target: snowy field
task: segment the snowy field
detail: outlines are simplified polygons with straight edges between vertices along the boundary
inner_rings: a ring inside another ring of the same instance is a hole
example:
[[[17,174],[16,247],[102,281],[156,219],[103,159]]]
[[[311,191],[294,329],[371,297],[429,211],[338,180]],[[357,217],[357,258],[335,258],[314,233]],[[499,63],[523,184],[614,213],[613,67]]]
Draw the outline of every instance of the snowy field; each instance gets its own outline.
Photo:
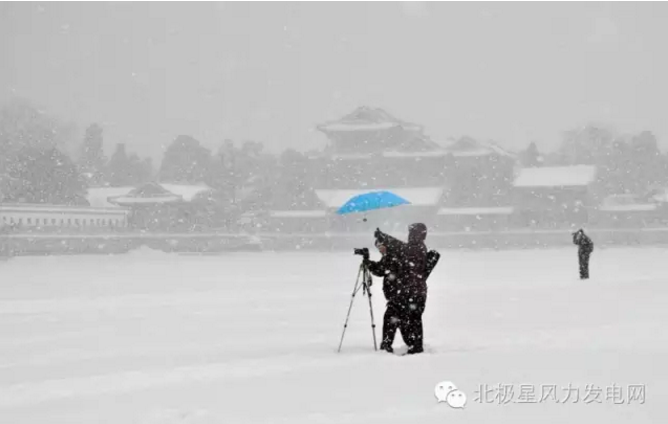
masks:
[[[668,421],[668,331],[668,251],[660,248],[598,248],[592,256],[592,281],[579,282],[574,248],[537,251],[442,251],[444,257],[430,280],[430,294],[425,315],[426,354],[404,357],[373,351],[367,298],[357,297],[342,353],[336,353],[360,258],[348,253],[249,253],[214,256],[183,256],[144,251],[118,256],[20,257],[0,264],[0,423],[136,423],[140,424],[203,423],[339,424],[344,423],[658,423]],[[469,397],[465,409],[456,409],[436,401],[433,387],[440,381],[451,380]],[[373,289],[378,338],[382,322],[383,302],[379,279]],[[475,394],[481,387],[490,391],[484,396]],[[400,336],[394,346],[402,350]]]

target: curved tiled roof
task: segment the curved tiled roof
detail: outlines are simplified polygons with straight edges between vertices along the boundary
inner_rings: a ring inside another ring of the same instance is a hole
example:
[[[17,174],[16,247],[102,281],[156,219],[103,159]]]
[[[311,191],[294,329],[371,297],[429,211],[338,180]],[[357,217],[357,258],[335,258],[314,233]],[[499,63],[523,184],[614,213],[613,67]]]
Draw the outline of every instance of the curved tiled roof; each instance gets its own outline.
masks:
[[[317,126],[317,129],[324,132],[378,130],[383,130],[398,127],[411,131],[423,131],[421,126],[403,121],[393,116],[381,108],[374,108],[362,106],[338,120],[325,123]]]

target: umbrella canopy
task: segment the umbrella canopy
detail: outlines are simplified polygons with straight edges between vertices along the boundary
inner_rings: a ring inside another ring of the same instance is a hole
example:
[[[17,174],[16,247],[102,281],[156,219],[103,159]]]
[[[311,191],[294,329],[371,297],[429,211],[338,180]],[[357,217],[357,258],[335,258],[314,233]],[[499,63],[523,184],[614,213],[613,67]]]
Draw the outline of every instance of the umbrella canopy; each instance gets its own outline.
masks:
[[[343,215],[344,214],[363,212],[409,204],[409,202],[393,193],[386,191],[376,191],[358,195],[350,199],[342,206],[338,209],[337,214]]]

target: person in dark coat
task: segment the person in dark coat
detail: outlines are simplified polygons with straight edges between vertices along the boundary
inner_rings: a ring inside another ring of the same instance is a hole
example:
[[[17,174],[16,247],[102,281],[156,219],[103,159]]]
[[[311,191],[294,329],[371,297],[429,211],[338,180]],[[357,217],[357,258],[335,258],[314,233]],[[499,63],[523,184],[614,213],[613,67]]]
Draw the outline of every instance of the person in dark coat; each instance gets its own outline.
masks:
[[[372,274],[378,277],[383,277],[383,284],[382,288],[387,302],[383,322],[381,349],[391,353],[393,352],[392,345],[400,322],[405,313],[397,295],[401,286],[401,282],[398,277],[401,273],[401,263],[397,255],[389,254],[386,247],[380,242],[376,240],[376,245],[382,256],[378,262],[371,261],[367,261],[367,267]],[[402,332],[402,338],[407,342],[406,336]]]
[[[579,229],[577,232],[573,233],[573,243],[578,246],[578,254],[580,275],[580,279],[589,279],[589,264],[590,256],[594,249],[594,244],[590,238],[586,235],[582,229]]]
[[[402,307],[402,315],[399,323],[401,333],[409,347],[408,354],[423,353],[423,331],[422,316],[426,307],[427,294],[428,258],[425,242],[427,234],[427,226],[421,223],[409,225],[409,234],[407,244],[384,233],[377,229],[375,234],[376,238],[387,247],[389,253],[397,256],[401,263],[399,278],[401,285],[397,293],[397,301]]]

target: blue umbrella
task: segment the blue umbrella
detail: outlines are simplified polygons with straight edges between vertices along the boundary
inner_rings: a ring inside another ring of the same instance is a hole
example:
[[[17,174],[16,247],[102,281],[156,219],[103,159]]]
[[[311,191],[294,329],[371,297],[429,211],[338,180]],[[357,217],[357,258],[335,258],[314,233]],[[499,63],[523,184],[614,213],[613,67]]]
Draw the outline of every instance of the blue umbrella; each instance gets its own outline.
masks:
[[[378,191],[361,194],[354,197],[349,200],[337,210],[337,214],[341,215],[350,213],[363,212],[409,204],[409,202],[393,193],[386,191]]]

